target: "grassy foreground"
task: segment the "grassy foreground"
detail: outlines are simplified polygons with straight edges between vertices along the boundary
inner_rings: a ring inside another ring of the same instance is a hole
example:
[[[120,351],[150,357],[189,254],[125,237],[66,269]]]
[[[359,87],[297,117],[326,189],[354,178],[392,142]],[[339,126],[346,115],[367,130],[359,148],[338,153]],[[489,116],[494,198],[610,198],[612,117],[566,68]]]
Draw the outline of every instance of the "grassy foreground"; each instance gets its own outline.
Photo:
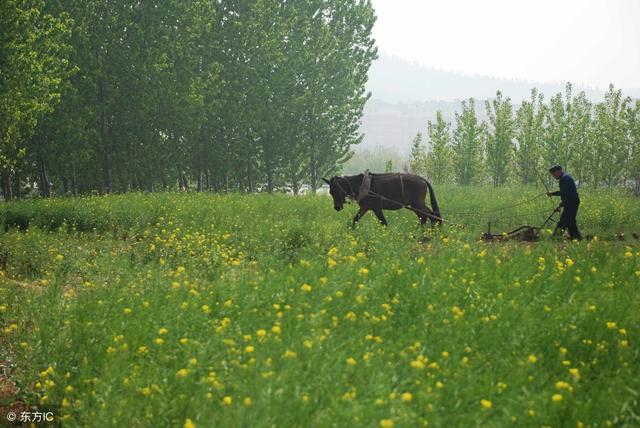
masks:
[[[640,201],[619,193],[584,193],[579,222],[584,232],[599,238],[581,242],[555,241],[547,237],[534,244],[477,242],[487,220],[502,231],[525,223],[540,223],[552,208],[546,197],[495,213],[486,211],[527,200],[540,193],[539,189],[437,189],[444,216],[458,224],[427,232],[429,241],[419,242],[415,215],[408,211],[388,212],[389,228],[381,228],[369,213],[353,231],[349,227],[355,206],[336,214],[328,197],[145,194],[10,203],[0,206],[0,357],[0,361],[12,363],[11,377],[21,389],[17,396],[6,397],[53,410],[66,426],[382,426],[491,426],[639,426],[640,420],[640,247],[637,241],[603,240],[616,232],[640,232]]]

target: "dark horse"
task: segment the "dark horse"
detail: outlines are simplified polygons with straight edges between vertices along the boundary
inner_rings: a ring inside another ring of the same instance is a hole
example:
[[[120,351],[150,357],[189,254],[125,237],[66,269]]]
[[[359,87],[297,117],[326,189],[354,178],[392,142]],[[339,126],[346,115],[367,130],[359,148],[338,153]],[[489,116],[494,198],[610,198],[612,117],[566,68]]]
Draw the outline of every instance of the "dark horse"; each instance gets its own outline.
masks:
[[[334,176],[329,180],[322,178],[330,187],[330,192],[334,202],[334,207],[338,212],[342,209],[347,197],[357,201],[360,208],[353,220],[353,226],[365,215],[367,211],[372,210],[383,226],[388,224],[383,213],[383,209],[396,210],[406,207],[414,211],[419,218],[422,226],[428,218],[432,223],[443,224],[435,194],[431,185],[428,181],[417,175],[405,173],[370,174],[366,173],[352,176]],[[431,209],[426,206],[425,198],[428,191],[430,197]]]

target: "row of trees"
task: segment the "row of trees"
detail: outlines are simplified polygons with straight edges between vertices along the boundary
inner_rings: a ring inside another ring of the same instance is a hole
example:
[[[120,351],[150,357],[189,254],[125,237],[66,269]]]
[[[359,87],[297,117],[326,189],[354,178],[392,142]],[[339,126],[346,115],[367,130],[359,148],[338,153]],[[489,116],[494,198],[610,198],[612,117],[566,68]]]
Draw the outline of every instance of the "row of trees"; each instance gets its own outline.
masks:
[[[369,97],[365,90],[368,68],[377,55],[371,31],[376,17],[369,0],[189,0],[67,0],[58,3],[41,0],[4,0],[0,17],[0,173],[4,198],[19,197],[31,186],[47,197],[54,192],[73,194],[135,190],[153,190],[173,187],[222,190],[233,188],[250,191],[288,186],[297,190],[303,182],[317,187],[321,176],[337,172],[350,155],[350,147],[361,139],[358,130],[364,104]]]
[[[480,122],[477,118],[474,98],[463,102],[461,112],[456,113],[454,128],[438,111],[435,121],[428,122],[428,144],[424,144],[422,135],[418,133],[412,144],[409,166],[412,171],[429,176],[436,183],[454,182],[459,184],[488,183],[497,186],[510,182],[533,184],[552,164],[559,164],[572,173],[580,185],[597,186],[633,186],[636,193],[640,193],[640,101],[624,97],[621,91],[610,86],[602,102],[591,103],[582,92],[574,97],[571,84],[567,84],[565,93],[555,95],[546,104],[543,95],[533,88],[530,100],[522,102],[515,112],[510,99],[499,92],[494,99],[484,102],[488,120]]]

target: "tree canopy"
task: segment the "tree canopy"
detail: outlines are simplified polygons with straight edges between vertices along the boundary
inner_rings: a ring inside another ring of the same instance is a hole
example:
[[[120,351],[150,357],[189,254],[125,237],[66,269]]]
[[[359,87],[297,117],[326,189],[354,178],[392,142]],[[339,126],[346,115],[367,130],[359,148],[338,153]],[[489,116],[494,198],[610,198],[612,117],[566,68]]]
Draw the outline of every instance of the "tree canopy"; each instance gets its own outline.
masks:
[[[176,188],[255,191],[287,187],[296,190],[305,182],[316,188],[322,176],[336,172],[351,155],[351,146],[360,142],[359,125],[364,104],[369,96],[365,90],[368,69],[377,54],[371,32],[376,17],[369,1],[320,0],[287,1],[275,0],[114,1],[97,0],[54,2],[9,0],[1,11],[2,57],[0,124],[0,165],[5,199],[21,193],[23,187],[35,186],[43,195]]]

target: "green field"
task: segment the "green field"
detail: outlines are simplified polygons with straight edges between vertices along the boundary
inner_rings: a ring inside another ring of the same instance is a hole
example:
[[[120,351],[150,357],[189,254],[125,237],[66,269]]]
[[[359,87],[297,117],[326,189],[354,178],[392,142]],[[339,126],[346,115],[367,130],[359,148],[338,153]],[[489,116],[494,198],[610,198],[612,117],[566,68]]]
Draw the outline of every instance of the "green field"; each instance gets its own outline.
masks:
[[[409,211],[385,212],[390,225],[383,229],[369,213],[353,231],[349,226],[357,208],[352,204],[337,214],[328,197],[293,197],[280,195],[143,194],[3,203],[0,209],[0,358],[20,390],[0,402],[5,408],[17,400],[52,411],[68,426],[274,426],[459,427],[544,426],[640,426],[640,245],[630,234],[640,231],[640,200],[615,191],[583,192],[579,223],[583,232],[597,237],[580,242],[552,239],[546,230],[539,242],[482,243],[477,238],[489,220],[497,231],[527,223],[538,224],[551,212],[552,204],[535,189],[441,188],[436,189],[444,217],[455,223],[440,229],[418,229],[416,216]],[[612,237],[624,231],[624,242]]]

